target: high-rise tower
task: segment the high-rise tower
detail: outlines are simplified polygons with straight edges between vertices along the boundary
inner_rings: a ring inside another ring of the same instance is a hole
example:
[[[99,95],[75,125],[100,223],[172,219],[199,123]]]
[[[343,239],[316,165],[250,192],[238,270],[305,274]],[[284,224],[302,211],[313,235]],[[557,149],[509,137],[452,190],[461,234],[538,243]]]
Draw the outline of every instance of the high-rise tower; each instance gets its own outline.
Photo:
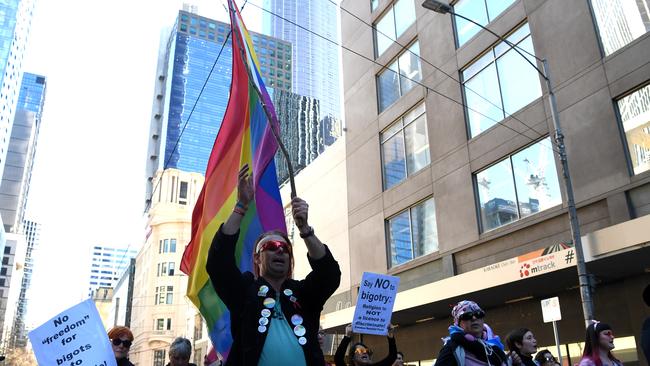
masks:
[[[339,81],[339,53],[338,46],[330,41],[338,43],[339,37],[337,17],[338,7],[328,0],[264,0],[264,8],[274,14],[265,13],[264,25],[265,33],[277,38],[290,42],[293,47],[292,51],[294,63],[292,71],[293,86],[292,91],[300,95],[314,98],[320,100],[320,118],[330,115],[338,119],[341,119]]]
[[[0,211],[6,232],[22,233],[21,226],[24,219],[31,178],[32,170],[38,139],[46,91],[46,77],[29,73],[24,73],[14,119],[11,136],[9,142],[5,167],[0,186]]]
[[[155,94],[152,113],[146,173],[147,179],[146,200],[148,206],[153,190],[152,180],[157,171],[168,168],[203,174],[227,105],[231,78],[232,49],[229,37],[230,25],[184,11],[180,11],[177,20],[167,40],[161,46],[156,77]],[[267,86],[280,90],[291,90],[291,43],[254,33],[250,33],[260,64],[260,70]]]

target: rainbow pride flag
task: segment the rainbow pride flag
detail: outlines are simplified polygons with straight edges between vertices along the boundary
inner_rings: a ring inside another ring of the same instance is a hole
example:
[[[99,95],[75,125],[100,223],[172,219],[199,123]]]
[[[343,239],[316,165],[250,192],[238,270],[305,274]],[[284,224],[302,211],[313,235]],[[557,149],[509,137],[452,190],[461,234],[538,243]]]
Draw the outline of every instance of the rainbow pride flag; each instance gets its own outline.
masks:
[[[243,220],[236,252],[236,260],[241,271],[252,271],[253,242],[263,232],[273,229],[286,231],[283,208],[278,187],[274,158],[278,146],[269,128],[278,128],[277,117],[259,71],[259,62],[253,48],[253,44],[236,4],[229,0],[232,35],[233,58],[230,97],[221,127],[214,144],[207,166],[204,184],[193,211],[191,240],[183,255],[181,270],[189,276],[187,294],[207,322],[211,341],[222,357],[227,358],[232,342],[229,311],[217,295],[206,271],[207,254],[216,231],[232,212],[236,203],[238,171],[245,164],[249,164],[253,172],[255,195]],[[262,107],[262,101],[267,107],[271,116],[270,122]]]

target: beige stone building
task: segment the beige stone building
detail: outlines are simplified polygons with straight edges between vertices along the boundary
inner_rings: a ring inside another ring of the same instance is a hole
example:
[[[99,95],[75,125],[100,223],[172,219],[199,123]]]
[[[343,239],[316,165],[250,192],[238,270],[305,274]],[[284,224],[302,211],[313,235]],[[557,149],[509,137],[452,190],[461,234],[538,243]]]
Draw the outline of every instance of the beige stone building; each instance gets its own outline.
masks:
[[[422,0],[342,0],[341,5],[342,65],[345,113],[350,287],[332,298],[321,323],[328,329],[338,332],[351,321],[354,307],[336,310],[333,304],[354,304],[363,271],[393,274],[401,280],[392,321],[400,325],[396,341],[410,363],[430,365],[441,347],[450,321],[450,305],[466,297],[480,303],[487,311],[487,321],[500,336],[522,325],[533,330],[541,347],[554,345],[552,326],[543,323],[540,300],[559,295],[563,319],[558,323],[565,362],[578,362],[584,324],[566,203],[566,191],[553,137],[553,127],[544,79],[509,45],[460,18],[436,13],[421,7]],[[528,53],[548,60],[566,145],[587,262],[593,286],[595,317],[612,324],[617,334],[617,356],[631,365],[647,363],[637,350],[642,319],[650,314],[641,301],[641,289],[649,283],[650,145],[650,39],[647,0],[500,0],[452,0],[453,11],[473,18]],[[384,339],[364,337],[381,354],[386,348]],[[543,65],[527,55],[540,69]]]
[[[188,173],[173,169],[158,172],[154,180],[154,192],[148,216],[148,224],[145,242],[136,259],[132,307],[131,326],[135,339],[129,355],[130,360],[136,365],[165,365],[168,361],[168,348],[175,337],[182,336],[194,341],[194,333],[196,310],[186,296],[187,276],[180,271],[180,264],[183,252],[190,239],[191,212],[203,183],[203,175],[195,173]]]

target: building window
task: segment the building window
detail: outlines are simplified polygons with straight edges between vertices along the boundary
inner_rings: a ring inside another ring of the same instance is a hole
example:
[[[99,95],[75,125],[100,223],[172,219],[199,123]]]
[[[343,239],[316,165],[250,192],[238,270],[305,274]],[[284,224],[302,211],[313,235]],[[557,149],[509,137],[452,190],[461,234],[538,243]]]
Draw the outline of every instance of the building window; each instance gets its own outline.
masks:
[[[5,246],[4,250],[4,254],[11,254],[11,247],[9,246]]]
[[[629,155],[634,174],[639,174],[650,169],[650,84],[618,100],[617,104],[627,142]]]
[[[421,69],[419,55],[419,43],[416,41],[408,50],[403,53],[391,64],[377,76],[377,84],[379,103],[379,111],[380,113],[395,102],[400,97],[412,89],[421,79]]]
[[[387,223],[390,263],[391,267],[404,263],[416,258],[438,250],[437,226],[435,212],[434,198],[430,198],[425,201],[418,204],[404,211],[389,219]]]
[[[383,182],[384,189],[388,189],[399,183],[408,177],[426,166],[430,163],[429,145],[424,102],[416,107],[390,126],[388,129],[381,133],[381,150]]]
[[[166,357],[165,356],[166,351],[164,349],[162,350],[154,350],[153,365],[154,366],[165,366]]]
[[[165,320],[166,319],[157,319],[156,322],[156,330],[160,331],[164,330]]]
[[[515,0],[500,0],[496,1],[488,0],[459,0],[454,6],[454,11],[459,14],[471,19],[484,26],[486,26],[512,4]],[[459,48],[482,29],[478,26],[459,17],[455,17],[456,32]]]
[[[650,31],[650,0],[591,0],[601,41],[605,55],[609,55]]]
[[[167,318],[166,324],[167,326],[166,325],[166,330],[171,330],[172,319],[171,318]]]
[[[155,300],[155,304],[173,304],[173,286],[157,286],[156,289]]]
[[[176,239],[170,239],[169,252],[174,253],[176,252]]]
[[[395,41],[415,22],[415,5],[414,0],[399,0],[389,7],[387,12],[379,19],[374,28],[376,57],[380,57],[390,45]]]
[[[379,0],[371,0],[371,11],[372,11],[376,10],[379,2]]]
[[[491,230],[519,219],[561,204],[561,197],[551,141],[548,137],[500,161],[486,169],[475,174],[481,223],[483,231]]]
[[[538,72],[520,55],[508,45],[502,42],[491,48],[488,52],[462,71],[463,79],[463,88],[467,107],[466,111],[471,137],[474,137],[528,104],[542,95]],[[532,41],[528,24],[524,24],[506,39],[527,52],[534,54]],[[532,56],[526,55],[531,62],[537,62]]]
[[[173,262],[169,262],[168,265],[168,276],[174,276],[175,270],[175,263]]]

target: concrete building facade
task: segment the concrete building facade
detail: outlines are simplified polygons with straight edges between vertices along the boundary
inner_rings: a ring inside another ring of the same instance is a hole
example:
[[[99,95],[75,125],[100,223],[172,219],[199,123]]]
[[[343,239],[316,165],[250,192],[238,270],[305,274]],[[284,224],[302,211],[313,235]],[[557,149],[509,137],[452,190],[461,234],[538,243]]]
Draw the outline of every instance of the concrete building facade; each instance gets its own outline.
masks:
[[[450,305],[463,298],[477,300],[488,312],[487,322],[501,335],[521,326],[531,327],[541,347],[554,344],[551,326],[542,323],[540,299],[559,295],[564,318],[558,324],[572,365],[578,361],[584,326],[561,167],[553,143],[553,126],[544,81],[522,56],[490,34],[467,23],[428,10],[415,0],[343,1],[341,16],[343,46],[363,56],[343,49],[343,61],[350,271],[349,286],[329,301],[355,304],[360,279],[364,270],[400,276],[400,292],[396,300],[393,322],[400,325],[396,340],[410,364],[429,364],[439,351],[450,321]],[[648,168],[650,41],[647,1],[463,0],[451,2],[456,12],[471,16],[525,51],[548,60],[563,128],[589,273],[594,287],[595,317],[611,323],[617,332],[617,355],[627,364],[647,365],[643,357],[637,352],[641,320],[650,313],[641,300],[641,291],[650,280],[650,232],[643,228],[650,214],[650,175]],[[326,312],[322,323],[327,329],[340,330],[351,321],[354,307]],[[379,354],[385,349],[384,339],[367,338]]]

